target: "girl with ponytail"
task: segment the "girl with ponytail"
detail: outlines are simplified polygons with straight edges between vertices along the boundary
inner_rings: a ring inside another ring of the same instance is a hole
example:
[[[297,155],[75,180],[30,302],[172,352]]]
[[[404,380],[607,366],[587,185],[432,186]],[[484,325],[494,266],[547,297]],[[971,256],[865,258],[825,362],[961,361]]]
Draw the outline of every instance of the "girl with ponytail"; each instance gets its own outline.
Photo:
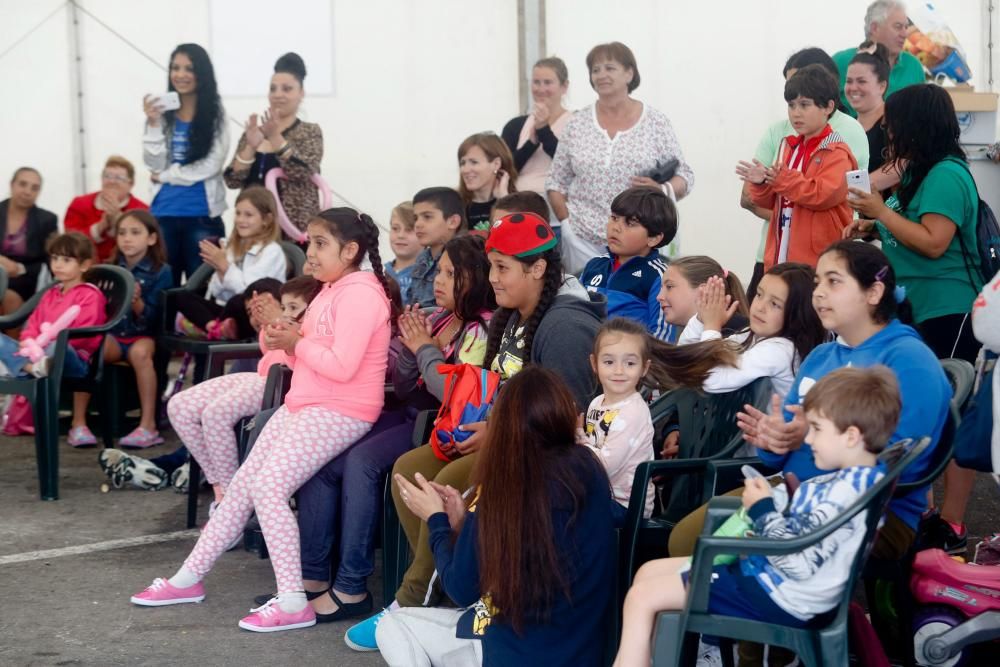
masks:
[[[292,494],[321,468],[365,435],[381,413],[390,334],[390,303],[378,247],[378,230],[370,217],[348,208],[334,208],[322,212],[308,223],[309,248],[306,255],[313,277],[325,284],[305,312],[301,323],[271,322],[263,329],[263,343],[270,350],[283,350],[295,372],[284,403],[266,424],[249,457],[239,469],[184,565],[171,579],[156,579],[151,586],[131,598],[136,605],[157,606],[203,601],[205,594],[202,579],[242,530],[251,513],[255,510],[267,540],[277,584],[277,595],[239,622],[240,628],[261,633],[313,626],[317,615],[307,602],[302,579],[298,524],[289,504]],[[373,270],[361,270],[366,259]]]
[[[574,399],[577,413],[584,412],[594,395],[595,383],[589,361],[597,331],[606,314],[606,304],[602,295],[589,295],[576,279],[564,277],[554,234],[546,220],[533,213],[511,213],[493,224],[485,248],[490,266],[489,278],[499,307],[490,321],[484,366],[500,375],[503,382],[513,377],[525,367],[537,365],[555,372],[567,385]],[[449,462],[440,461],[426,444],[399,457],[392,472],[409,480],[433,480],[442,487],[449,486],[462,492],[470,487],[470,475],[485,439],[486,422],[462,425],[474,434],[457,445],[463,456]],[[431,584],[436,565],[429,545],[427,524],[408,508],[397,485],[392,484],[393,500],[414,555],[392,607],[430,606],[437,601]],[[376,649],[375,628],[381,615],[376,615],[351,628],[345,638],[348,645],[357,650]]]

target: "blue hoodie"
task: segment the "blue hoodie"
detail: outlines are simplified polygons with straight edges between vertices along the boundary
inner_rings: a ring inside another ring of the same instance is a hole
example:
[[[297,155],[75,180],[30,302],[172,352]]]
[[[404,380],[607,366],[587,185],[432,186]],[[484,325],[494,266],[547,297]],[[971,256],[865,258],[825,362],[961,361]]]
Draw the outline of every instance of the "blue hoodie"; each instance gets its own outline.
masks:
[[[915,480],[925,473],[946,421],[952,390],[938,360],[913,328],[895,320],[854,349],[839,340],[818,346],[805,359],[785,400],[785,405],[800,405],[811,386],[828,373],[846,366],[867,367],[879,364],[885,365],[895,373],[900,386],[902,410],[898,426],[891,437],[891,441],[907,438],[933,437],[933,444],[900,476],[903,482]],[[769,466],[793,473],[802,481],[827,472],[816,467],[810,445],[803,443],[799,449],[783,456],[758,449],[759,457]],[[914,530],[927,506],[927,487],[921,487],[900,498],[894,498],[890,503],[889,509]],[[786,421],[791,421],[792,414],[785,410]]]

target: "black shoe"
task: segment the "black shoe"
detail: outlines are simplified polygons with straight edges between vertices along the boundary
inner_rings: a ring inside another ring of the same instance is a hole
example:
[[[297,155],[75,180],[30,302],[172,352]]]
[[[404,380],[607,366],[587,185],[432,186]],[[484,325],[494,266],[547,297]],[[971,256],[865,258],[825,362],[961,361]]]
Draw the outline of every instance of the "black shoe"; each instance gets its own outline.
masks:
[[[270,600],[278,595],[278,593],[274,593],[272,594],[260,595],[254,598],[254,602],[256,607],[262,606]],[[313,592],[305,591],[307,601],[311,601],[323,595],[326,591]]]
[[[371,593],[366,591],[366,597],[361,601],[354,603],[344,603],[338,598],[332,588],[328,591],[330,596],[334,602],[338,605],[338,611],[328,614],[316,613],[316,623],[330,623],[370,615],[373,608],[373,602]]]
[[[916,551],[938,548],[943,550],[950,555],[963,557],[967,554],[968,544],[967,530],[959,536],[948,522],[941,517],[936,510],[923,517],[918,528],[918,534],[916,540]]]

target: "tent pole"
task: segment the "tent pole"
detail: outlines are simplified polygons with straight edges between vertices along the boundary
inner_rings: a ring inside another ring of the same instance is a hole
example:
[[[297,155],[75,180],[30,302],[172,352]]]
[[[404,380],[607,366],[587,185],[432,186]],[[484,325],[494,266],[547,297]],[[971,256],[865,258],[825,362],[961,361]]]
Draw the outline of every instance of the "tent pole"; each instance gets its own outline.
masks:
[[[546,0],[518,0],[518,76],[519,114],[529,109],[532,103],[530,91],[530,83],[531,71],[533,64],[546,55],[546,35],[545,24]]]
[[[87,180],[87,158],[85,126],[85,114],[83,84],[82,33],[79,17],[78,7],[75,0],[69,0],[67,14],[69,23],[68,28],[71,73],[70,78],[72,100],[71,103],[75,112],[73,116],[74,148],[74,159],[78,166],[74,180],[77,193],[89,192]]]

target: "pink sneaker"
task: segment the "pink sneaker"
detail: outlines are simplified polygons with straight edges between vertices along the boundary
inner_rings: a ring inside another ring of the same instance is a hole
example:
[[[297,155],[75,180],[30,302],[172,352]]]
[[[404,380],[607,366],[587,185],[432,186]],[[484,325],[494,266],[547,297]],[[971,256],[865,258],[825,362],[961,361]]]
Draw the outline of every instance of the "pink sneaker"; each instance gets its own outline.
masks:
[[[141,449],[151,447],[163,443],[164,439],[160,436],[158,432],[145,429],[141,427],[138,427],[119,440],[119,446],[123,448],[132,449]]]
[[[281,610],[277,598],[272,598],[262,606],[251,610],[251,614],[242,619],[239,623],[240,628],[255,632],[273,632],[310,627],[316,625],[316,615],[311,605],[307,604],[301,612],[289,613]]]
[[[142,606],[163,606],[187,603],[201,603],[205,598],[204,584],[200,582],[187,588],[178,588],[170,584],[168,580],[161,578],[156,578],[152,584],[143,591],[131,597],[130,601],[134,604]]]

